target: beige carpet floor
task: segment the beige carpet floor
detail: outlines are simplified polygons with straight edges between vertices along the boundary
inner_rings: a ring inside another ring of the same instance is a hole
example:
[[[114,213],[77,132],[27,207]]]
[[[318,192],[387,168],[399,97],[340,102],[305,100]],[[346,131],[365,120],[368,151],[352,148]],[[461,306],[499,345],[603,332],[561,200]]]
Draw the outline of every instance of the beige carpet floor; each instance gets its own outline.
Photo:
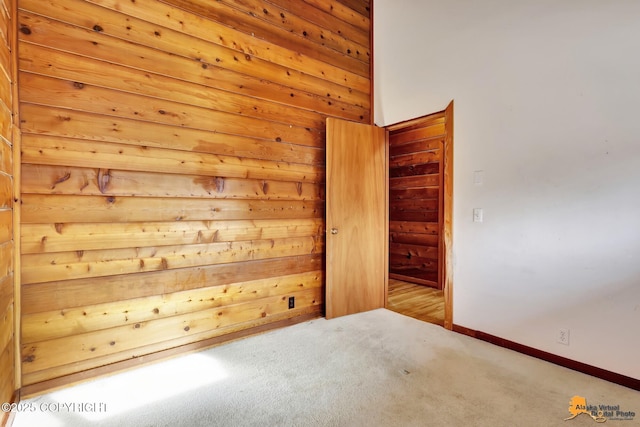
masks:
[[[623,387],[498,347],[383,309],[330,320],[318,319],[85,383],[21,401],[35,410],[17,414],[14,427],[51,426],[450,426],[555,426],[573,427],[598,425],[587,413],[567,421],[569,402],[574,395],[584,397],[589,405],[618,405],[620,410],[636,412],[636,419],[624,421],[608,419],[605,425],[640,426],[640,392]]]

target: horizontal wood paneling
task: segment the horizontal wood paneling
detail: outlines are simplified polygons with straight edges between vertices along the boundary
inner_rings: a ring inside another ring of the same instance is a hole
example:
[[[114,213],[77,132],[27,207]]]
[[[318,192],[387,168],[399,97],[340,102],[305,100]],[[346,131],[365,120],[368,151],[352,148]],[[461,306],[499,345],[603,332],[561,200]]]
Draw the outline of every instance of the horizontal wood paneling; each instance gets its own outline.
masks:
[[[296,183],[303,181],[322,182],[324,178],[324,171],[316,166],[277,162],[272,162],[222,155],[175,150],[168,148],[151,148],[144,145],[136,146],[91,141],[89,147],[86,140],[25,135],[23,142],[22,160],[25,164],[40,164],[96,167],[102,169],[132,170],[176,174],[201,175],[223,179],[234,178],[261,179],[274,179],[282,181],[292,181]]]
[[[176,80],[166,76],[151,73],[71,53],[25,43],[21,45],[19,62],[21,70],[62,78],[77,86],[92,85],[128,91],[157,98],[182,102],[192,105],[207,106],[225,111],[244,111],[247,107],[259,111],[263,109],[268,110],[278,103],[292,112],[289,117],[293,116],[295,111],[300,111],[303,118],[311,112],[328,114],[337,111],[352,120],[362,120],[367,111],[363,107],[327,99],[274,83],[266,85],[263,81],[257,80],[245,75],[236,75],[224,69],[217,69],[216,73],[199,82]],[[233,81],[224,79],[227,74],[233,74]],[[270,100],[263,105],[263,98]],[[290,105],[295,100],[294,106]]]
[[[122,300],[123,294],[128,299],[165,295],[186,290],[210,286],[229,285],[237,283],[320,270],[322,266],[322,254],[310,255],[204,266],[195,268],[170,270],[124,275],[108,276],[88,279],[64,280],[24,286],[23,315],[53,310],[61,310],[72,307],[80,307]]]
[[[401,167],[414,166],[429,163],[440,162],[440,153],[438,149],[433,151],[423,151],[410,153],[410,154],[390,156],[390,168]]]
[[[295,256],[323,252],[323,241],[314,237],[302,237],[238,242],[227,242],[200,244],[119,249],[107,249],[91,251],[58,252],[51,254],[38,254],[22,255],[23,265],[21,271],[23,284],[38,283],[68,279],[84,278],[162,270],[262,259]]]
[[[11,175],[13,166],[12,151],[12,147],[10,143],[4,139],[0,137],[0,173],[5,173]]]
[[[345,25],[342,23],[345,23],[355,27],[364,33],[368,33],[370,26],[369,11],[366,6],[359,12],[351,8],[337,0],[304,0],[304,2],[313,6],[331,15],[336,21],[336,25]],[[356,7],[361,6],[359,3]]]
[[[135,145],[182,148],[182,140],[187,144],[201,140],[206,143],[209,132],[217,132],[248,136],[259,135],[269,140],[291,142],[295,141],[301,145],[316,147],[321,145],[322,137],[320,133],[259,120],[251,118],[236,117],[226,114],[211,113],[211,122],[216,124],[209,129],[205,130],[190,129],[183,126],[162,125],[134,120],[95,114],[65,109],[23,103],[20,110],[22,126],[24,133],[53,135],[85,139],[104,140]]]
[[[297,19],[294,14],[282,11],[278,12],[276,7],[267,3],[253,0],[240,2],[231,0],[214,4],[205,0],[167,0],[168,3],[178,6],[187,11],[211,20],[224,23],[240,32],[236,37],[250,37],[265,41],[289,51],[298,52],[300,57],[292,61],[307,61],[307,57],[316,58],[325,63],[333,63],[346,75],[342,78],[347,82],[350,76],[354,83],[364,84],[368,74],[368,64],[354,56],[360,56],[354,50],[350,53],[345,50],[341,51],[325,45],[323,37],[319,37],[319,31],[311,32],[311,24],[306,23],[301,19]],[[216,38],[224,43],[225,38],[221,33]],[[365,79],[353,78],[357,74]],[[306,7],[316,13],[317,9]],[[366,88],[363,86],[359,89],[366,92]],[[321,68],[327,68],[327,64],[323,64]],[[194,31],[191,27],[186,31]],[[350,43],[347,39],[342,43]],[[285,63],[290,64],[291,58]]]
[[[325,119],[335,117],[367,123],[371,117],[369,20],[368,1],[295,2],[255,0],[209,2],[204,0],[18,0],[21,149],[21,185],[22,381],[28,386],[181,346],[319,312],[324,302],[324,196]],[[295,309],[288,309],[288,297],[295,297]]]
[[[83,371],[87,372],[96,371],[106,373],[112,373],[114,364],[118,368],[126,369],[136,366],[141,354],[147,355],[141,359],[145,362],[158,356],[162,359],[164,353],[178,354],[182,351],[189,351],[193,348],[205,348],[210,345],[222,343],[229,339],[236,339],[254,331],[259,332],[270,329],[270,324],[278,325],[288,320],[292,324],[296,322],[296,318],[307,320],[320,316],[322,311],[320,305],[308,305],[301,308],[278,312],[272,312],[269,316],[262,317],[262,312],[251,320],[220,327],[215,329],[209,329],[204,332],[192,334],[183,334],[179,337],[114,353],[108,353],[103,356],[84,359],[77,362],[24,374],[23,381],[29,385],[25,389],[37,388],[41,391],[53,386],[58,387],[77,375],[82,379],[91,378],[90,374],[85,376]],[[58,378],[47,383],[46,378]],[[45,383],[44,387],[36,383]]]
[[[276,296],[282,292],[293,293],[308,289],[318,288],[322,286],[322,271],[312,271],[302,273],[217,286],[187,290],[164,295],[157,295],[113,302],[59,309],[24,315],[25,323],[22,340],[23,344],[73,335],[80,331],[87,332],[99,330],[156,319],[169,314],[194,312],[254,300],[258,294],[262,298]]]
[[[127,248],[133,247],[175,245],[187,242],[196,243],[232,242],[312,236],[321,236],[323,232],[323,221],[317,217],[308,219],[266,220],[198,221],[127,223],[76,223],[24,224],[22,228],[22,253],[27,254],[87,250]]]
[[[15,255],[14,226],[14,182],[13,159],[14,154],[13,123],[14,104],[13,97],[14,65],[13,44],[15,39],[14,26],[14,2],[10,0],[0,0],[0,403],[12,401],[19,386],[16,382],[16,346],[16,300],[14,290]],[[0,412],[0,425],[4,425],[10,414],[5,412]]]
[[[341,6],[336,2],[317,2],[293,2],[286,0],[270,0],[267,2],[276,5],[280,8],[280,16],[285,15],[290,12],[315,25],[311,32],[315,29],[320,37],[320,42],[328,46],[329,34],[339,44],[346,45],[347,54],[358,58],[366,62],[370,62],[368,20],[360,15],[360,20],[355,19],[355,13],[348,14],[347,8]],[[274,15],[272,10],[268,10],[268,15]],[[313,4],[314,8],[310,8],[307,4]],[[361,21],[364,26],[357,26]],[[351,47],[357,46],[355,52]],[[309,28],[305,30],[309,36]],[[286,15],[284,19],[286,24]]]
[[[13,204],[13,183],[12,176],[8,174],[0,172],[0,209],[6,209],[10,212],[10,210]]]
[[[185,57],[178,52],[160,50],[137,43],[135,35],[128,34],[126,40],[108,36],[102,24],[95,24],[91,28],[84,28],[25,12],[19,14],[22,39],[38,45],[53,45],[66,48],[62,50],[72,50],[73,53],[100,60],[123,64],[159,75],[172,76],[187,81],[197,82],[207,84],[206,75],[216,71],[216,68],[222,68],[239,73],[249,75],[256,79],[267,79],[277,84],[318,96],[328,96],[340,102],[353,103],[368,108],[367,94],[334,82],[297,71],[211,43],[203,43],[197,51],[198,57]],[[180,49],[177,46],[199,45],[199,39],[191,38],[177,41],[168,49]],[[152,34],[144,35],[155,40],[170,31],[164,28],[159,31],[155,30]],[[121,22],[126,28],[127,17],[122,15]],[[62,10],[52,12],[52,14],[63,13]],[[53,16],[64,21],[64,17]],[[156,31],[162,35],[156,37]]]
[[[324,211],[322,202],[316,201],[239,200],[223,199],[212,200],[193,198],[146,198],[138,197],[51,195],[44,197],[39,195],[25,194],[23,198],[23,223],[55,222],[59,223],[76,222],[124,222],[157,221],[210,220],[292,219],[321,217]]]
[[[143,197],[177,197],[190,198],[213,197],[225,199],[296,200],[323,200],[323,192],[315,183],[268,180],[213,177],[198,175],[173,175],[156,173],[87,168],[81,168],[26,164],[23,168],[24,177],[22,181],[22,188],[24,192],[46,194],[88,195],[138,196]]]
[[[23,372],[26,374],[84,360],[130,350],[164,341],[167,337],[180,338],[195,336],[199,339],[203,339],[203,332],[208,337],[217,336],[216,330],[258,318],[263,318],[273,314],[278,314],[288,311],[288,297],[279,296],[267,297],[243,303],[233,304],[192,312],[187,312],[172,316],[167,316],[154,320],[139,322],[117,327],[91,332],[80,333],[76,330],[71,336],[32,343],[23,344]],[[292,295],[298,300],[302,307],[317,304],[321,297],[320,289],[312,289],[307,291],[300,291]]]
[[[429,175],[414,176],[390,178],[390,191],[400,190],[421,189],[431,187],[438,188],[441,179],[440,174],[427,174]]]
[[[394,190],[390,192],[390,196],[391,200],[396,200],[421,199],[430,199],[437,198],[439,193],[439,188],[435,187],[429,187],[412,189],[408,189]]]
[[[3,313],[0,317],[0,348],[3,349],[12,344],[14,324],[14,310],[13,297],[10,292],[9,295],[0,297],[0,312]],[[0,286],[13,287],[13,283],[0,283]],[[10,370],[14,370],[12,366]]]
[[[14,395],[15,388],[14,373],[15,355],[13,339],[8,342],[6,346],[0,350],[0,393],[7,402],[11,402]],[[0,422],[4,423],[10,414],[11,413],[0,412]]]
[[[25,102],[58,107],[118,117],[204,130],[232,133],[248,132],[246,129],[231,126],[223,121],[231,116],[219,112],[220,123],[217,123],[211,109],[221,110],[230,109],[241,115],[239,124],[266,126],[258,120],[269,120],[276,131],[281,130],[279,137],[283,139],[287,134],[296,134],[291,130],[295,124],[295,130],[299,135],[305,135],[311,132],[317,137],[322,134],[323,116],[314,112],[299,110],[294,111],[290,108],[274,103],[260,104],[260,108],[248,98],[220,91],[218,97],[207,99],[201,97],[193,97],[198,104],[190,105],[166,99],[160,100],[151,96],[143,96],[88,84],[43,76],[31,73],[22,73],[20,77],[26,89],[21,92],[21,99]],[[191,102],[191,98],[183,95],[184,101]],[[268,139],[261,133],[260,138]],[[256,129],[251,129],[254,134]]]
[[[441,158],[445,131],[445,117],[441,114],[436,114],[421,119],[391,127],[389,141],[390,155],[390,277],[441,288],[439,261],[441,240],[442,190]]]
[[[9,209],[0,209],[0,242],[5,243],[13,241],[13,212]]]

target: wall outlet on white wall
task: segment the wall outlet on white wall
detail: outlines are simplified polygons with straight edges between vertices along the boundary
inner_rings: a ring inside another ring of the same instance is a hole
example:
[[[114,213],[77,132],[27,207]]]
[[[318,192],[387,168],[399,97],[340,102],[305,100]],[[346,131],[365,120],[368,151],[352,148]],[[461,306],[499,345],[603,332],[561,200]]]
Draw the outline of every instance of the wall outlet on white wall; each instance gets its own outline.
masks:
[[[557,333],[556,341],[561,344],[563,344],[568,346],[570,342],[570,330],[567,328],[560,328]]]

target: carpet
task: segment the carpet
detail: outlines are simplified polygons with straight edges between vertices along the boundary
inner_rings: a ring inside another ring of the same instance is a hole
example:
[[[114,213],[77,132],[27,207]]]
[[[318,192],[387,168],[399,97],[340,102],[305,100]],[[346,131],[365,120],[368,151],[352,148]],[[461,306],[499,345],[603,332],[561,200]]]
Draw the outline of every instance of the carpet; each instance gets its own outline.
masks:
[[[588,405],[607,405],[638,414],[631,421],[607,419],[607,425],[640,425],[640,396],[639,392],[446,330],[384,309],[329,320],[317,319],[172,359],[94,380],[22,401],[25,411],[17,414],[14,427],[39,426],[338,426],[591,426],[597,423],[589,414],[580,414],[570,420],[569,403],[574,396],[584,397]]]

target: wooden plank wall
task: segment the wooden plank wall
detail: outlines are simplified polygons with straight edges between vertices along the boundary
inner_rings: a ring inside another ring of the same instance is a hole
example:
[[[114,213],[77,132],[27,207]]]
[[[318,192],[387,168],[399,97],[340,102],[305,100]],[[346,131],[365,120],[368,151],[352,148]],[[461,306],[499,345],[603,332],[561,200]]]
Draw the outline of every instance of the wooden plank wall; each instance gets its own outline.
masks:
[[[13,203],[13,124],[13,78],[12,39],[16,35],[12,32],[13,24],[12,14],[14,13],[12,0],[0,0],[0,403],[11,402],[16,389],[15,374],[15,324],[14,271],[15,265],[14,250]],[[0,412],[0,425],[4,425],[8,417],[8,413]]]
[[[444,112],[428,116],[406,126],[391,129],[389,134],[390,154],[390,278],[426,285],[442,289],[441,268],[442,193],[443,175],[441,171],[443,146],[445,135],[445,120]]]
[[[366,0],[134,0],[19,0],[18,18],[20,105],[22,140],[22,377],[24,386],[64,380],[83,371],[187,345],[305,315],[320,315],[323,303],[325,118],[336,117],[368,123],[370,119],[369,8]],[[295,297],[295,308],[288,309],[289,297]]]

